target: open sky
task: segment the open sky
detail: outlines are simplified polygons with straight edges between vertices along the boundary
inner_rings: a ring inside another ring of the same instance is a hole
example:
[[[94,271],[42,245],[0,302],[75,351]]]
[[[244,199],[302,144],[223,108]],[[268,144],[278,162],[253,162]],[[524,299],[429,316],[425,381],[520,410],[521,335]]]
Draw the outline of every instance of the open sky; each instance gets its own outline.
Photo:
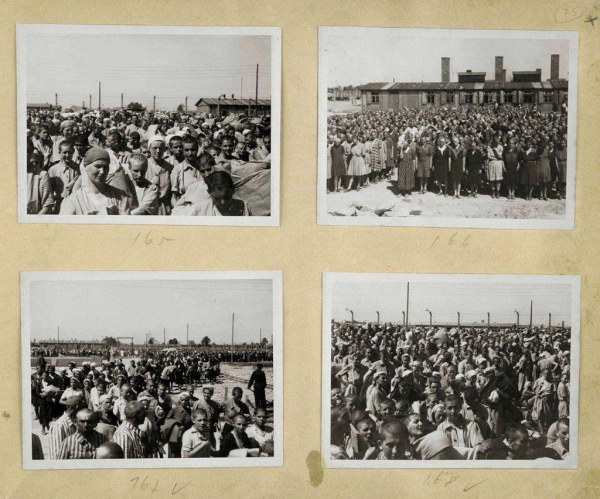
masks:
[[[554,326],[564,320],[566,325],[570,325],[571,299],[571,284],[508,283],[410,282],[409,323],[429,323],[427,308],[433,312],[433,322],[457,322],[457,312],[461,313],[461,324],[485,321],[487,324],[487,312],[491,312],[491,323],[516,323],[516,309],[520,314],[520,324],[529,324],[530,300],[534,300],[533,317],[533,325],[548,324],[548,313],[552,313],[552,319]],[[377,321],[376,311],[380,312],[380,322],[402,322],[402,312],[406,310],[407,282],[336,282],[333,287],[332,296],[332,318],[337,321],[342,320],[350,320],[351,314],[346,309],[352,310],[356,321]]]
[[[189,339],[198,342],[206,335],[215,343],[231,343],[232,313],[235,313],[235,343],[259,342],[259,329],[262,328],[262,335],[270,341],[273,330],[272,280],[181,280],[141,281],[135,280],[121,281],[107,280],[103,281],[36,281],[31,283],[31,335],[31,339],[56,339],[59,325],[61,339],[99,340],[107,336],[122,336],[134,338],[135,343],[144,343],[147,333],[162,344],[164,327],[167,340],[174,338],[186,343],[186,323],[190,325]]]
[[[560,54],[560,78],[568,78],[568,62],[569,42],[563,40],[500,39],[474,38],[433,38],[416,36],[389,29],[383,29],[364,34],[358,34],[327,37],[326,53],[327,61],[326,78],[328,87],[365,84],[371,82],[430,82],[441,82],[441,57],[450,57],[451,81],[458,82],[458,73],[470,69],[475,72],[485,71],[487,80],[493,80],[495,75],[495,56],[503,56],[508,81],[512,80],[512,71],[534,71],[538,68],[542,68],[542,81],[550,77],[550,54]]]
[[[58,92],[58,103],[64,107],[85,103],[89,106],[89,95],[92,94],[92,107],[98,107],[98,82],[102,82],[102,107],[120,107],[122,92],[125,106],[134,100],[152,108],[154,94],[157,109],[174,110],[188,96],[188,110],[202,97],[216,98],[221,94],[238,98],[255,98],[256,64],[259,64],[258,99],[269,99],[271,84],[271,40],[270,36],[244,35],[210,35],[104,34],[84,35],[28,34],[27,39],[27,103],[53,103]]]

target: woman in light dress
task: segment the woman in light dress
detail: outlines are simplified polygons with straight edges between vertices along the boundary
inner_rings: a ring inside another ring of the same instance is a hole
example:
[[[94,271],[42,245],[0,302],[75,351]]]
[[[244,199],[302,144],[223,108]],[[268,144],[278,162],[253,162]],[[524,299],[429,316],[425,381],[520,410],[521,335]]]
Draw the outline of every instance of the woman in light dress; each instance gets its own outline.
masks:
[[[498,140],[495,136],[488,148],[488,152],[487,156],[488,160],[487,173],[488,179],[490,183],[492,192],[491,193],[492,198],[500,199],[500,187],[503,176],[504,163],[503,160],[503,146],[499,144]]]

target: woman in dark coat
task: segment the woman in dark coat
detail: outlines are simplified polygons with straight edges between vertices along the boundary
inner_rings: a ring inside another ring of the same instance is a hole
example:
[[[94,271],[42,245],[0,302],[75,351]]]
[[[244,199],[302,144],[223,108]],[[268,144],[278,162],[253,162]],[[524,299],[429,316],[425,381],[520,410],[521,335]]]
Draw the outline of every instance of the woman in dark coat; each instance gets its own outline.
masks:
[[[331,169],[333,189],[335,191],[340,191],[342,188],[342,180],[347,174],[345,156],[345,149],[341,142],[340,137],[335,137],[334,143],[331,147],[331,155],[332,165]]]
[[[537,169],[537,159],[538,155],[536,149],[533,147],[531,138],[527,138],[525,141],[525,147],[520,151],[519,162],[521,166],[521,174],[520,178],[525,190],[525,198],[528,200],[532,200],[533,189],[537,184],[538,180]]]
[[[472,139],[469,149],[466,154],[465,160],[470,192],[469,197],[477,197],[481,179],[481,173],[483,169],[484,156],[481,150],[477,145],[476,141]]]
[[[458,199],[461,197],[460,194],[463,174],[465,170],[465,148],[460,144],[458,136],[454,136],[452,145],[450,148],[450,167],[453,185],[454,196]]]
[[[446,187],[448,183],[448,176],[450,165],[450,151],[446,144],[446,140],[443,136],[438,139],[438,144],[434,152],[432,163],[435,179],[437,181],[439,189],[438,195],[442,195],[447,196]]]
[[[508,192],[508,199],[515,199],[515,190],[517,186],[519,166],[519,152],[516,146],[515,139],[510,137],[508,146],[504,151],[503,157],[505,168],[505,179]]]

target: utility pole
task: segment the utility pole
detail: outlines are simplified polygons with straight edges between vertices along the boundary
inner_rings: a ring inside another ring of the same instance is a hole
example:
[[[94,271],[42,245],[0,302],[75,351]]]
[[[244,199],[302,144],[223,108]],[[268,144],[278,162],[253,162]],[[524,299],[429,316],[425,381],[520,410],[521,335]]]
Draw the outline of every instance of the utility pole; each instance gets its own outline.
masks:
[[[57,329],[57,342],[60,343],[60,326],[58,326]]]
[[[519,327],[520,323],[520,316],[519,312],[515,309],[515,312],[517,316],[517,328]]]
[[[98,109],[101,110],[101,82],[99,82],[99,102]]]
[[[155,112],[156,108],[156,96],[154,96],[153,99],[153,112]]]
[[[189,324],[187,324],[186,341],[186,346],[189,346]]]
[[[234,342],[234,325],[235,315],[233,312],[232,317],[232,338],[231,357],[231,361],[233,364],[233,360]]]
[[[163,343],[166,347],[166,328],[163,328]]]
[[[59,94],[55,93],[55,107],[58,107],[58,95]]]
[[[90,93],[89,98],[89,109],[93,108],[92,107],[92,96]]]
[[[188,96],[186,96],[185,99],[185,110],[187,113],[188,109]]]
[[[529,326],[530,328],[532,327],[532,323],[533,307],[533,301],[531,301],[530,308],[530,322]]]
[[[460,319],[460,312],[457,312],[458,316],[458,327],[459,329],[461,324]]]
[[[552,316],[550,312],[549,314],[549,329],[551,332],[552,328]]]
[[[488,322],[487,320],[488,325],[488,329],[490,326],[490,314],[491,313],[487,312]]]
[[[262,328],[260,328],[259,335],[259,347],[262,343]]]
[[[124,107],[123,102],[124,104],[123,100],[124,102],[124,95],[125,94],[121,93],[121,106],[122,110]]]
[[[259,115],[258,114],[258,107],[257,109],[258,103],[257,104],[258,98],[258,88],[259,68],[259,64],[257,64],[256,73],[256,82],[255,101],[255,116]]]
[[[351,321],[354,322],[354,312],[351,310],[347,308],[346,310],[350,312],[351,314]]]
[[[406,313],[406,324],[404,325],[408,326],[409,322],[409,306],[410,288],[410,283],[407,283],[407,294]]]

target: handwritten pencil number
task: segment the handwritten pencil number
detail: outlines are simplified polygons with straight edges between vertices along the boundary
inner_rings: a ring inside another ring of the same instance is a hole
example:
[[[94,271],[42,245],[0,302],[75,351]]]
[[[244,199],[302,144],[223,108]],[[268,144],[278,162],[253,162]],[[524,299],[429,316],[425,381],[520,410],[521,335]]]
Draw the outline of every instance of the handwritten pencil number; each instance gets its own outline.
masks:
[[[447,246],[452,246],[456,243],[460,243],[460,247],[469,247],[469,240],[472,234],[468,234],[461,242],[461,236],[459,236],[459,233],[454,233],[447,241]],[[438,235],[428,249],[430,249],[436,245],[440,240],[440,236]]]
[[[144,242],[146,246],[156,244],[161,247],[165,242],[171,242],[176,240],[172,238],[168,238],[161,236],[160,238],[156,238],[152,236],[153,231],[149,230],[145,235],[141,232],[138,233],[129,247],[133,247],[142,237]]]

